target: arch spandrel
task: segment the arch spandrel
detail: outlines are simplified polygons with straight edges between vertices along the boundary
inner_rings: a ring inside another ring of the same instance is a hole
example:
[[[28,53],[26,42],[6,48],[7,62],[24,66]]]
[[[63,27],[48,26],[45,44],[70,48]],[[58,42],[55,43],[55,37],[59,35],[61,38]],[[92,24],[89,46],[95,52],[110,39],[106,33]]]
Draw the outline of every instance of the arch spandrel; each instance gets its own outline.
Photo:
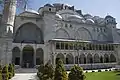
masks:
[[[65,38],[69,39],[70,37],[68,32],[64,29],[61,28],[57,30],[56,33],[55,38]]]
[[[93,40],[92,36],[89,30],[83,27],[82,28],[78,28],[75,34],[75,38],[82,40]]]

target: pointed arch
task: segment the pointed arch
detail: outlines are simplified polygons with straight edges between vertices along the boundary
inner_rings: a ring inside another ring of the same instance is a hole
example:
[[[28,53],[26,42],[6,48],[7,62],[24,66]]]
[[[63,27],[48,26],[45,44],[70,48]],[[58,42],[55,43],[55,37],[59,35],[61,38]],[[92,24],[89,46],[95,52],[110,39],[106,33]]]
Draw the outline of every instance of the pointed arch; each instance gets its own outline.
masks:
[[[70,53],[69,52],[66,56],[66,64],[73,64],[74,62],[74,58],[72,54]]]
[[[86,58],[84,54],[81,54],[80,57],[80,64],[86,64]]]
[[[69,39],[70,38],[69,34],[65,29],[61,28],[57,30],[56,33],[55,38],[65,38]]]
[[[115,55],[111,54],[110,55],[110,62],[116,62],[116,58]]]
[[[64,64],[65,62],[65,58],[63,54],[62,53],[58,53],[56,56],[56,64],[57,62],[60,58],[63,62]]]
[[[78,29],[75,34],[75,38],[83,40],[93,40],[92,36],[89,30],[83,27],[82,28],[78,28]]]
[[[42,48],[38,48],[37,50],[36,48],[36,65],[38,65],[43,64],[44,58],[44,52]]]
[[[12,63],[14,63],[16,65],[20,65],[20,51],[19,47],[14,47],[12,50]]]
[[[92,54],[89,53],[87,56],[87,63],[93,63],[93,59]]]
[[[34,48],[30,45],[26,45],[23,47],[22,56],[23,60],[22,61],[22,67],[24,67],[29,68],[27,67],[32,68],[33,68],[35,64],[34,63]],[[28,64],[30,65],[27,65]]]
[[[24,43],[43,43],[44,42],[43,39],[43,33],[41,29],[42,28],[40,28],[35,24],[31,22],[27,22],[27,23],[22,24],[17,30],[14,36],[14,42],[21,43],[21,42]]]
[[[100,63],[103,63],[103,56],[100,56]]]
[[[99,55],[97,54],[98,53],[94,54],[94,63],[99,63],[100,61]]]

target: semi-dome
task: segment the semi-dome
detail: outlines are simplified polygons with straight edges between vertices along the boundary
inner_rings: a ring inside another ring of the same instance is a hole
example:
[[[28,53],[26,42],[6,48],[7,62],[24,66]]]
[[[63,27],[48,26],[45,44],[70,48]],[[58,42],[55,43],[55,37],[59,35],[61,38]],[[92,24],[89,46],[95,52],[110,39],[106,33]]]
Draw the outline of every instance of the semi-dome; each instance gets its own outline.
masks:
[[[84,14],[86,15],[83,15],[85,19],[90,19],[94,17],[89,14]]]

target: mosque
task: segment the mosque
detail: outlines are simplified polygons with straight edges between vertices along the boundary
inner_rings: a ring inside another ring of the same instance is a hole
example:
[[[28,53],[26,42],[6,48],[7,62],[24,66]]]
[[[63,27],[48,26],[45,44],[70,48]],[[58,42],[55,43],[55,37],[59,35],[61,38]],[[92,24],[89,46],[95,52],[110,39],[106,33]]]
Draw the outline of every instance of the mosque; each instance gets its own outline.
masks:
[[[32,68],[37,66],[41,64],[44,64],[49,61],[54,65],[58,59],[62,59],[64,63],[66,68],[69,68],[75,64],[79,64],[81,66],[86,69],[95,68],[108,68],[115,67],[117,59],[116,48],[116,47],[120,42],[120,29],[116,29],[116,23],[117,25],[115,18],[109,15],[108,15],[103,18],[102,18],[98,16],[93,16],[90,14],[83,14],[81,10],[78,10],[73,7],[75,6],[71,6],[64,4],[57,3],[53,4],[46,4],[42,7],[41,7],[36,11],[28,9],[21,13],[17,15],[16,15],[13,29],[13,33],[8,29],[9,35],[10,37],[12,33],[13,34],[12,39],[7,39],[8,43],[6,44],[7,46],[0,47],[9,54],[5,54],[0,57],[1,59],[5,57],[6,58],[6,62],[11,62],[15,64],[17,66],[24,68]],[[4,39],[1,39],[1,43],[4,42]],[[9,43],[9,40],[12,40],[12,43]],[[2,14],[1,16],[0,14],[0,22],[1,20]]]

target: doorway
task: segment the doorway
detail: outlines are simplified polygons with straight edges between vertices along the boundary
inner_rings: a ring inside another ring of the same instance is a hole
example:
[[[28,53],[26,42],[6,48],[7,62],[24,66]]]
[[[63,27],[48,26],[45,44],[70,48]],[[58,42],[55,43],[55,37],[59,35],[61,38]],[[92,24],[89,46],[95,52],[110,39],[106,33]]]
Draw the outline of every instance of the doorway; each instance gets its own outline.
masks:
[[[25,46],[23,49],[23,53],[22,58],[23,56],[22,64],[23,62],[22,67],[25,68],[33,68],[34,66],[34,50],[32,46]]]

